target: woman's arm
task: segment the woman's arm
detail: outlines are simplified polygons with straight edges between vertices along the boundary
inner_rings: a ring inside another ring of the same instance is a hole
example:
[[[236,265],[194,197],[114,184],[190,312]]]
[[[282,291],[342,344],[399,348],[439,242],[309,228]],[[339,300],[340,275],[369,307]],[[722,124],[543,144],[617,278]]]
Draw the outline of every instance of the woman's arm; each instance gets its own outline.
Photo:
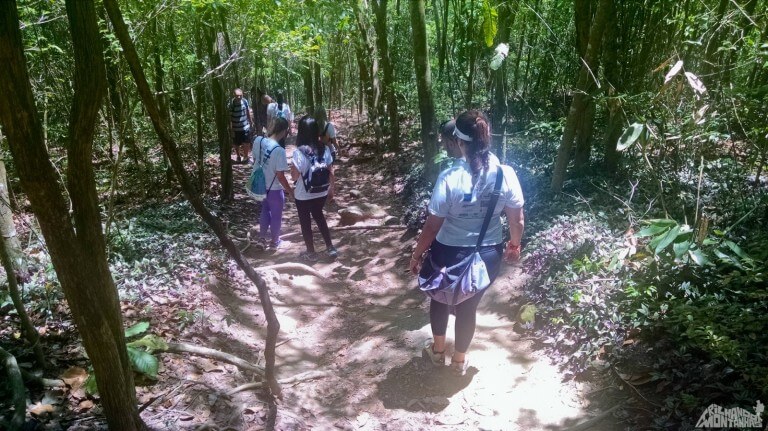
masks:
[[[444,217],[440,217],[433,215],[429,215],[425,223],[414,250],[409,263],[409,269],[414,275],[418,275],[421,268],[424,253],[426,252],[436,237],[445,219]]]
[[[505,207],[504,211],[507,216],[509,225],[510,239],[504,252],[504,261],[508,263],[517,262],[520,258],[520,247],[522,235],[524,227],[524,212],[522,208],[513,208]]]

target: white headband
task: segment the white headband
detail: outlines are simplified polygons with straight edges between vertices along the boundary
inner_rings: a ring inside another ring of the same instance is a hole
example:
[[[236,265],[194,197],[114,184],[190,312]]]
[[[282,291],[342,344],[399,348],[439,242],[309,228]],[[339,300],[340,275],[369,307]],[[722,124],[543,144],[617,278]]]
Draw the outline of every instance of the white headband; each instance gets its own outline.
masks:
[[[454,127],[453,135],[460,139],[464,141],[471,142],[473,141],[473,138],[465,134],[458,129],[458,127]]]

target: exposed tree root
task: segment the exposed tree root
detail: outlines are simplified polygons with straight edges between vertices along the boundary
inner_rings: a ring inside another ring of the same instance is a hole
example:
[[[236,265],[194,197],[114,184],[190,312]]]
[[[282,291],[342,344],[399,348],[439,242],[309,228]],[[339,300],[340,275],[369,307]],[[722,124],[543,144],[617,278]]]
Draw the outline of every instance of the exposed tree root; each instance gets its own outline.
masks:
[[[310,266],[298,263],[281,263],[257,268],[257,271],[268,270],[273,270],[279,273],[285,272],[289,272],[294,271],[307,273],[314,276],[322,279],[326,279],[327,277],[321,273]]]
[[[264,367],[258,366],[231,354],[208,348],[193,345],[185,343],[167,343],[167,349],[158,351],[177,354],[186,353],[218,360],[234,365],[241,369],[254,372],[263,378],[265,372]]]
[[[333,374],[327,371],[309,371],[294,376],[279,380],[280,385],[290,385],[298,383],[327,377]],[[227,392],[227,395],[231,396],[239,392],[263,387],[263,382],[251,382],[239,386]]]
[[[23,380],[36,386],[44,388],[51,388],[62,387],[66,386],[65,381],[58,379],[50,379],[39,377],[35,375],[24,370],[21,370],[21,373]]]
[[[21,373],[15,357],[7,351],[0,347],[0,363],[6,371],[8,385],[12,392],[12,404],[14,407],[14,412],[10,420],[7,424],[7,429],[10,431],[20,430],[24,423],[26,412],[26,389],[23,382]]]

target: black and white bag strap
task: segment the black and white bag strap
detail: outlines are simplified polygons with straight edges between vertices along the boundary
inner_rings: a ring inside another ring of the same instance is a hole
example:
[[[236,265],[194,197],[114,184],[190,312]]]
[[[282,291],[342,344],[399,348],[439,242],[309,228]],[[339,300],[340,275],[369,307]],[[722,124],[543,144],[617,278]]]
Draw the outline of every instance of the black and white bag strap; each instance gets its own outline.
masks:
[[[501,186],[503,179],[503,171],[501,166],[499,165],[494,187],[480,232],[475,250],[478,250],[481,246],[492,216],[497,202],[499,198]]]

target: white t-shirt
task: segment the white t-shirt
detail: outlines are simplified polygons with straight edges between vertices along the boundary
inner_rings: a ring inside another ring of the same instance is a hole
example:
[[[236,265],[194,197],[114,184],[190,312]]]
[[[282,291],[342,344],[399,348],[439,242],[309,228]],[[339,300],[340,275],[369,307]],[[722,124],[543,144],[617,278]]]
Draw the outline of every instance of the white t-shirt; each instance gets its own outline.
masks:
[[[501,164],[497,156],[491,152],[489,152],[489,159],[488,157],[489,166],[496,164],[496,165]],[[454,158],[454,160],[452,166],[459,166],[463,163],[466,163],[466,159],[462,157],[458,158]]]
[[[272,139],[264,137],[257,137],[255,140],[258,145],[254,145],[252,150],[253,158],[256,164],[263,163],[262,169],[265,177],[266,186],[268,190],[285,190],[279,180],[276,179],[276,172],[289,170],[285,149],[280,146],[277,142]],[[263,162],[269,152],[269,159]]]
[[[489,170],[480,174],[473,188],[471,169],[465,161],[441,172],[435,185],[428,209],[431,214],[445,219],[436,237],[440,243],[451,246],[472,247],[476,244],[494,186],[498,169],[502,169],[504,176],[499,197],[483,241],[483,245],[495,245],[502,243],[502,230],[500,216],[505,207],[514,208],[522,208],[524,201],[521,187],[512,167],[489,162]]]
[[[302,151],[297,148],[293,153],[293,163],[300,174],[300,178],[297,180],[294,192],[295,200],[308,200],[317,198],[327,196],[328,192],[327,191],[316,193],[308,193],[305,188],[303,180],[303,176],[307,173],[310,167],[310,159],[306,157]],[[329,167],[333,162],[333,158],[329,146],[326,145],[323,160]]]
[[[267,107],[267,114],[269,124],[277,117],[281,116],[286,119],[289,123],[293,121],[293,114],[288,104],[283,102],[282,106],[282,110],[279,110],[277,102],[271,102]],[[278,114],[281,113],[281,115]]]
[[[322,130],[321,133],[323,136],[327,136],[330,140],[336,138],[336,134],[335,127],[332,122],[327,122],[325,127],[324,125],[325,132],[324,135]]]

